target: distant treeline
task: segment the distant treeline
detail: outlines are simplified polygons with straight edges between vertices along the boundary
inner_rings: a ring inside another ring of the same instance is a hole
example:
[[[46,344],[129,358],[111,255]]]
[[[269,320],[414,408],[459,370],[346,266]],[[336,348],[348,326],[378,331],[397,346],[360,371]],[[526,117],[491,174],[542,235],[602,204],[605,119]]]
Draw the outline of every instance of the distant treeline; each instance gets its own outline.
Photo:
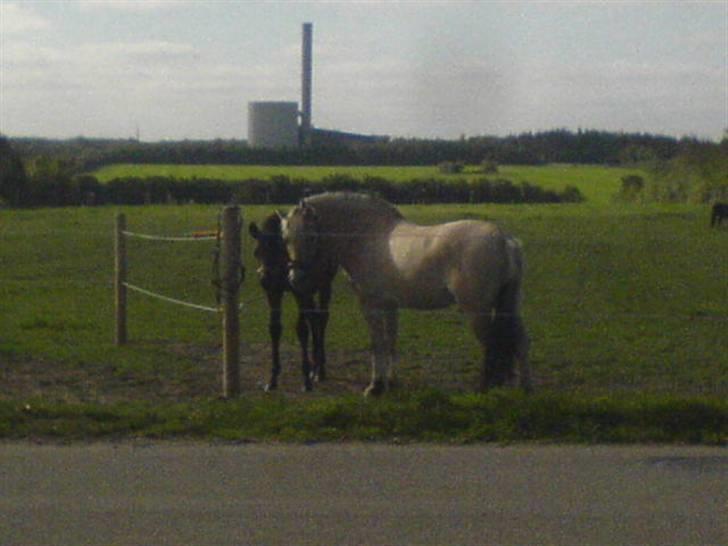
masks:
[[[342,143],[328,142],[303,150],[279,150],[251,149],[243,140],[178,141],[148,143],[131,140],[105,140],[80,138],[68,140],[13,139],[12,145],[23,158],[46,156],[72,164],[76,172],[92,170],[104,165],[117,163],[174,164],[260,164],[295,165],[436,165],[445,161],[458,161],[476,165],[487,159],[502,164],[525,164],[534,165],[552,163],[600,164],[631,164],[658,159],[666,160],[676,156],[687,146],[699,141],[648,134],[555,130],[546,132],[528,133],[504,137],[482,136],[453,140],[407,139],[398,138],[376,143]]]
[[[583,201],[583,197],[577,188],[569,187],[559,193],[526,183],[515,184],[509,180],[484,178],[474,181],[462,179],[417,179],[407,182],[396,182],[377,177],[354,178],[348,175],[332,175],[319,181],[291,179],[287,176],[275,176],[267,180],[253,179],[234,182],[209,179],[178,179],[169,177],[131,178],[114,179],[102,185],[92,176],[81,176],[57,179],[52,183],[34,187],[26,196],[25,206],[64,206],[118,204],[128,205],[193,203],[206,204],[238,203],[243,204],[293,204],[310,194],[326,191],[360,191],[376,194],[396,204],[430,203],[554,203]]]
[[[452,141],[401,139],[371,144],[320,147],[302,151],[280,152],[250,149],[241,141],[170,142],[149,144],[136,142],[77,139],[64,141],[0,138],[0,205],[21,206],[57,206],[87,203],[194,202],[226,202],[235,198],[242,203],[295,202],[305,193],[307,187],[372,191],[395,203],[440,202],[557,202],[582,200],[574,187],[557,194],[528,184],[517,185],[507,180],[484,178],[475,182],[451,178],[394,183],[380,178],[324,180],[317,184],[278,177],[268,180],[249,180],[233,183],[214,180],[126,179],[103,185],[84,173],[93,167],[108,163],[129,162],[133,163],[236,164],[454,165],[480,164],[486,172],[497,171],[497,164],[536,164],[556,162],[604,164],[638,164],[650,174],[646,178],[632,177],[625,181],[619,199],[637,201],[684,202],[710,202],[728,200],[728,135],[719,144],[691,139],[676,140],[668,137],[588,131],[580,132],[553,131],[502,138],[480,137]]]

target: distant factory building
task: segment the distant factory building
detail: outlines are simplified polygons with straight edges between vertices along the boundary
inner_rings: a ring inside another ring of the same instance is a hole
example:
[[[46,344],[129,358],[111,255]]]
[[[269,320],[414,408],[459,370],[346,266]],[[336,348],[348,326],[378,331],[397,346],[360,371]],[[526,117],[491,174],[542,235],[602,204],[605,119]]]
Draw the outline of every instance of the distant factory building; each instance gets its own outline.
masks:
[[[256,101],[248,103],[248,145],[254,148],[287,149],[311,146],[313,144],[351,143],[368,143],[388,140],[388,137],[363,135],[332,130],[322,130],[313,127],[312,120],[312,44],[313,24],[303,23],[302,44],[301,111],[296,102],[280,101]]]

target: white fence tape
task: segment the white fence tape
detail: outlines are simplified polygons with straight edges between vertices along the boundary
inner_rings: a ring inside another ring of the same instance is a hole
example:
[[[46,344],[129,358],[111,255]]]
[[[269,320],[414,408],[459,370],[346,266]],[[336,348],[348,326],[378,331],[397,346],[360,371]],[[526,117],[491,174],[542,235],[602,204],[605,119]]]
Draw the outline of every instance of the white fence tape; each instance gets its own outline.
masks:
[[[202,241],[213,241],[217,240],[217,236],[212,235],[175,237],[171,236],[160,236],[127,231],[122,231],[123,235],[147,240],[177,242]]]
[[[220,309],[187,302],[159,294],[128,283],[128,282],[122,283],[129,289],[166,302],[185,306],[191,308],[204,311],[216,313],[220,312]]]

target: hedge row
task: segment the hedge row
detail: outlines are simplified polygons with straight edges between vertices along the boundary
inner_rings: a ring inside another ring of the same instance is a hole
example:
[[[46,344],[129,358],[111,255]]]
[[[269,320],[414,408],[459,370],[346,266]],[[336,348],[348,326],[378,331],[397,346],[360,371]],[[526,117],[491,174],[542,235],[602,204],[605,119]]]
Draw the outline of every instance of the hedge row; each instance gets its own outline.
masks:
[[[47,187],[29,204],[37,206],[62,206],[116,204],[131,205],[173,203],[189,203],[212,204],[235,202],[242,204],[295,203],[307,195],[324,191],[358,191],[374,193],[393,203],[400,204],[433,203],[547,203],[580,202],[584,198],[577,188],[568,186],[561,192],[547,190],[525,182],[516,184],[508,180],[483,178],[473,181],[462,179],[414,179],[408,182],[395,182],[379,177],[366,177],[359,179],[346,175],[333,175],[318,181],[292,179],[286,176],[275,176],[267,180],[253,179],[234,182],[209,179],[180,179],[165,177],[137,178],[133,177],[114,179],[105,184],[100,184],[93,177],[83,176],[56,187]]]

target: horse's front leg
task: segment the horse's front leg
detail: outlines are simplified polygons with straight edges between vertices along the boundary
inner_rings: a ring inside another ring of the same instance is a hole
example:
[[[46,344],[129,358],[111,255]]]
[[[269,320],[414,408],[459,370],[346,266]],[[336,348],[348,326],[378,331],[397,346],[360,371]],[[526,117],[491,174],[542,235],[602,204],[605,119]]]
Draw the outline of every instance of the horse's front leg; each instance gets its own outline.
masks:
[[[331,283],[327,283],[319,290],[319,304],[315,323],[316,329],[313,337],[314,353],[314,380],[323,381],[326,379],[326,362],[325,339],[326,330],[329,320],[329,307],[332,291]]]
[[[276,389],[278,385],[278,379],[281,371],[280,358],[280,341],[282,333],[281,310],[282,292],[269,292],[267,294],[269,306],[269,332],[271,340],[272,356],[272,363],[270,380],[265,387],[265,391],[268,392]]]
[[[372,377],[370,385],[364,391],[364,396],[377,396],[388,390],[388,361],[387,320],[386,313],[383,309],[371,307],[365,305],[363,310],[369,328],[371,343]]]
[[[313,386],[311,376],[311,364],[309,359],[308,346],[309,334],[311,319],[311,313],[315,311],[313,298],[309,296],[296,295],[298,307],[298,316],[296,329],[301,352],[302,366],[302,372],[304,380],[304,390],[308,392],[312,390]]]

